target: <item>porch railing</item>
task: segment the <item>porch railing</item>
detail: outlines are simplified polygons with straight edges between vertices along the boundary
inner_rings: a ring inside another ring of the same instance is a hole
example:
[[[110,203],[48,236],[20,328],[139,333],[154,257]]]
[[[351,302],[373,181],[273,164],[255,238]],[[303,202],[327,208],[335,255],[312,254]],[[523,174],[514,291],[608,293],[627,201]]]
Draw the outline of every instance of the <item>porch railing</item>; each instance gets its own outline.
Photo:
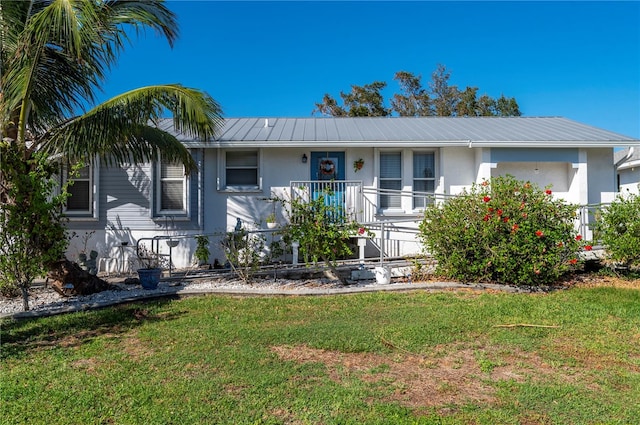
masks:
[[[310,201],[321,194],[327,198],[327,201],[333,203],[343,211],[345,215],[359,221],[363,221],[363,217],[362,213],[363,209],[362,182],[345,180],[346,181],[292,181],[290,184],[291,196],[292,200]]]

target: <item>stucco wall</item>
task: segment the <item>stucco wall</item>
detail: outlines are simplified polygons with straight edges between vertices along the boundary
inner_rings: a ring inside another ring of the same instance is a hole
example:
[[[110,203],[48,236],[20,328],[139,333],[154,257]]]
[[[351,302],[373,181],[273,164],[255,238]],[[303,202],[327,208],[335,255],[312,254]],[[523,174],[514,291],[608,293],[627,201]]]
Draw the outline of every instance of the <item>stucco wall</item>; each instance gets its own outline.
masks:
[[[588,204],[594,204],[611,202],[614,198],[617,192],[616,173],[613,164],[613,149],[607,148],[594,149],[587,149],[588,179]]]
[[[639,166],[623,169],[618,171],[619,181],[620,187],[619,189],[621,194],[640,194],[640,164]]]

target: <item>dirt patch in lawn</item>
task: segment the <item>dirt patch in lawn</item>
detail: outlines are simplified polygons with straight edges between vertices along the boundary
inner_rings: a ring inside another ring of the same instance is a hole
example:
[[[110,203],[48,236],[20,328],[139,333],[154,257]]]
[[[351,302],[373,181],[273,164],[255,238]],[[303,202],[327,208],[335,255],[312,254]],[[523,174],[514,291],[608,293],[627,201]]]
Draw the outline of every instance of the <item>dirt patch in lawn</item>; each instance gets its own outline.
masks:
[[[640,278],[634,278],[612,275],[602,275],[595,273],[587,273],[571,276],[564,284],[571,287],[609,287],[640,290]]]
[[[386,392],[385,399],[399,403],[412,408],[424,408],[471,403],[495,403],[495,383],[501,381],[523,382],[531,378],[542,379],[549,377],[556,379],[579,379],[577,371],[567,371],[555,369],[548,365],[537,355],[520,351],[500,352],[496,349],[485,347],[467,347],[460,345],[443,345],[435,347],[429,355],[420,355],[403,352],[396,352],[388,354],[360,353],[346,353],[303,346],[276,346],[271,348],[281,359],[301,363],[321,363],[325,365],[329,378],[338,383],[357,378],[374,386],[378,385],[380,390]]]

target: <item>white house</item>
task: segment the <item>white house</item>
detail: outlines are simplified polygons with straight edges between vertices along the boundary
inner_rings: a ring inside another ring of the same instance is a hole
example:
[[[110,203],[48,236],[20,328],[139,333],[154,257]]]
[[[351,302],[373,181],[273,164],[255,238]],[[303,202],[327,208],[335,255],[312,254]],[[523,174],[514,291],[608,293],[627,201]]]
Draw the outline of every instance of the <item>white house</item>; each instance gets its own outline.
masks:
[[[612,201],[618,189],[614,159],[614,147],[640,147],[640,140],[562,118],[512,117],[452,118],[426,117],[420,118],[228,118],[217,139],[203,142],[177,135],[191,151],[200,169],[185,178],[181,167],[164,162],[161,157],[153,164],[124,164],[119,167],[107,167],[98,160],[77,179],[68,207],[69,228],[79,234],[95,230],[88,243],[103,256],[120,257],[120,268],[124,259],[132,255],[135,243],[146,238],[178,238],[179,243],[171,252],[173,264],[179,268],[191,265],[195,243],[192,236],[200,234],[212,235],[212,258],[224,259],[214,236],[234,228],[240,219],[246,228],[266,230],[265,219],[274,209],[274,204],[268,200],[272,195],[289,196],[312,193],[323,185],[332,184],[347,209],[362,222],[370,223],[377,235],[370,248],[384,249],[384,254],[391,256],[412,254],[420,251],[413,234],[394,230],[414,227],[421,210],[434,198],[458,194],[473,183],[496,176],[510,174],[521,180],[528,180],[542,187],[551,185],[555,196],[575,204],[596,204]],[[69,259],[79,251],[81,238],[75,238],[68,250]],[[162,120],[159,127],[173,133],[172,120]],[[381,233],[375,224],[386,220],[386,231]],[[166,253],[169,247],[159,241],[158,249]],[[283,212],[276,208],[277,220],[284,221]]]
[[[638,195],[640,192],[640,148],[629,147],[628,148],[614,153],[614,161],[617,168],[618,190],[623,194],[629,193]]]

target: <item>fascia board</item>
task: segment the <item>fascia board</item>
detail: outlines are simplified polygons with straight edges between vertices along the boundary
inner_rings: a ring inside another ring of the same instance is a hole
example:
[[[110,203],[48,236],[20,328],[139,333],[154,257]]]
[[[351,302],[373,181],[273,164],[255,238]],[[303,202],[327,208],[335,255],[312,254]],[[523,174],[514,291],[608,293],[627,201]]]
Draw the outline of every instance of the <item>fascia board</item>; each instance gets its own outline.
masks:
[[[638,160],[637,160],[626,162],[619,166],[618,167],[617,169],[619,170],[623,170],[632,168],[636,167],[640,167],[640,159]]]
[[[396,147],[419,148],[430,147],[434,148],[449,147],[489,148],[493,147],[512,148],[565,148],[569,147],[580,148],[611,148],[633,146],[640,146],[640,140],[635,143],[627,141],[520,141],[481,141],[457,140],[435,141],[402,140],[384,141],[373,141],[369,140],[361,141],[340,141],[336,140],[328,141],[299,141],[229,140],[219,141],[204,142],[200,141],[184,141],[183,143],[190,148],[266,148],[270,147],[277,148],[327,148],[366,147],[389,148]]]

